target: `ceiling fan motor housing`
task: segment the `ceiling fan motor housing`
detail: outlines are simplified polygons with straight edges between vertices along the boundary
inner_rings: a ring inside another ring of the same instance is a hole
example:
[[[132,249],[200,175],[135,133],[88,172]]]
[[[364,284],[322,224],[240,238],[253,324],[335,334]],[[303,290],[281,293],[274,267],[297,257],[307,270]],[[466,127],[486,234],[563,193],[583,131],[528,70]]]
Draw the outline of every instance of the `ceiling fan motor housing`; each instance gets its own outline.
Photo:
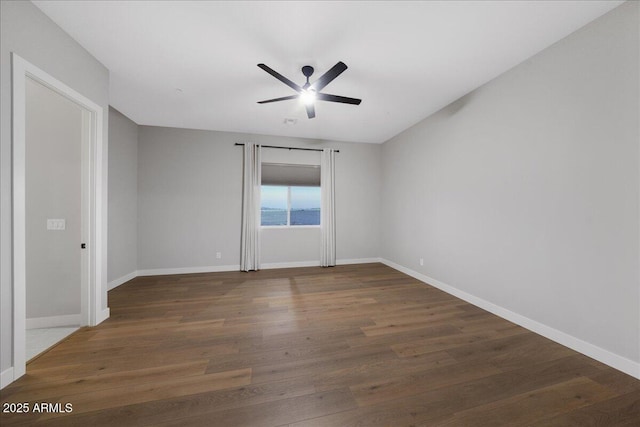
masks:
[[[308,79],[314,72],[314,68],[311,66],[306,65],[302,67],[302,72],[304,76]]]

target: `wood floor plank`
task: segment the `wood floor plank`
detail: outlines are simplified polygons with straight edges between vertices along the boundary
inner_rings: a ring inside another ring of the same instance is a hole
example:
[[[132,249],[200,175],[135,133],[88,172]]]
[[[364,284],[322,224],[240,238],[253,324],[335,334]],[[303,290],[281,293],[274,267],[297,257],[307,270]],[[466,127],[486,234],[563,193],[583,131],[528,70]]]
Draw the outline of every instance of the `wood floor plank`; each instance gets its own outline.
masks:
[[[405,426],[430,425],[450,418],[457,412],[507,398],[515,394],[520,394],[584,376],[597,370],[591,365],[573,356],[561,359],[542,363],[528,367],[439,388],[422,393],[390,400],[371,406],[363,406],[353,410],[307,420],[291,425],[296,427],[323,426]]]
[[[348,349],[347,343],[337,341],[333,343],[318,346],[292,347],[284,349],[249,352],[227,355],[211,359],[207,368],[206,373],[218,372],[250,366],[255,370],[261,367],[276,364],[288,364],[311,359],[314,360],[323,356],[338,354]]]
[[[47,400],[52,401],[64,396],[93,392],[96,388],[101,390],[138,385],[150,382],[164,381],[204,374],[207,364],[207,360],[192,362],[122,372],[78,379],[67,379],[36,383],[22,387],[19,392],[11,396],[13,401],[29,401],[33,402]]]
[[[415,374],[399,376],[394,378],[377,381],[350,387],[360,406],[374,405],[385,401],[422,393],[426,391],[456,384],[500,373],[499,369],[483,362],[474,363],[459,363],[426,370]]]
[[[535,334],[518,334],[512,336],[493,338],[464,345],[447,350],[451,356],[460,361],[469,363],[480,360],[488,362],[502,369],[512,369],[526,366],[538,362],[555,359],[575,354],[575,352],[563,346]]]
[[[364,333],[368,336],[388,335],[411,330],[421,329],[425,327],[425,325],[431,325],[437,322],[445,322],[456,317],[462,311],[456,310],[454,311],[430,315],[432,316],[417,316],[400,320],[396,322],[392,321],[385,321],[372,326],[366,326],[361,328]]]
[[[123,427],[154,426],[162,422],[206,415],[213,412],[247,407],[316,393],[314,386],[304,377],[297,378],[254,385],[250,384],[243,386],[179,397],[117,407],[77,415],[70,419],[64,418],[48,421],[45,425],[58,426],[114,426]]]
[[[640,391],[640,382],[632,377],[614,369],[601,369],[587,376],[597,382],[610,388],[618,394],[625,394]],[[585,356],[580,356],[586,359],[589,359]],[[603,364],[599,364],[601,368]],[[592,364],[595,361],[591,360]]]
[[[549,417],[609,399],[615,394],[611,391],[587,378],[576,378],[568,381],[511,397],[457,413],[448,420],[433,425],[440,426],[481,426],[496,425],[525,426]]]
[[[356,426],[519,425],[640,426],[640,381],[540,336],[379,263],[321,268],[316,267],[268,270],[250,273],[232,272],[139,277],[109,292],[110,318],[97,327],[81,329],[27,365],[27,375],[0,391],[0,402],[72,403],[73,413],[0,413],[1,426],[191,426]]]
[[[155,381],[104,389],[76,394],[62,396],[56,401],[73,403],[74,414],[76,414],[138,403],[165,399],[173,397],[194,395],[204,392],[224,389],[251,384],[251,368],[236,370],[204,375],[199,375],[176,378],[166,378]],[[46,414],[40,419],[45,419],[64,416],[64,414]]]
[[[458,347],[464,345],[470,344],[481,341],[509,336],[511,333],[516,334],[525,333],[521,330],[509,330],[507,333],[490,330],[474,333],[461,333],[436,337],[425,339],[416,340],[404,343],[391,345],[391,347],[400,357],[409,357]]]
[[[174,426],[178,427],[187,426],[214,426],[218,425],[227,427],[244,426],[279,426],[310,417],[321,416],[355,408],[356,404],[347,388],[297,397],[235,409],[209,413],[201,416],[185,418],[158,424],[156,425],[166,427]]]
[[[571,426],[580,427],[637,427],[640,419],[640,390],[599,402],[595,404],[579,408],[579,409],[550,418],[545,418],[534,423],[531,427],[567,427]]]
[[[383,362],[390,363],[394,363],[398,358],[393,351],[387,348],[376,346],[370,347],[362,347],[330,353],[322,357],[314,358],[310,358],[277,364],[260,366],[256,367],[253,372],[254,376],[254,382],[258,383],[263,382],[274,381],[302,376],[312,378],[313,376],[323,372],[329,372],[333,369],[341,369],[365,364]]]
[[[376,361],[371,363],[359,363],[353,366],[349,366],[337,369],[327,372],[324,370],[313,377],[313,383],[318,391],[366,384],[384,381],[394,377],[400,370],[403,374],[410,375],[434,368],[456,364],[457,362],[445,352],[434,352],[429,354],[395,360]]]
[[[418,329],[414,329],[396,333],[391,335],[366,336],[363,332],[362,336],[347,339],[348,344],[353,347],[363,346],[367,346],[375,344],[380,345],[395,345],[433,338],[449,336],[462,333],[458,328],[445,322],[434,325],[430,324]]]

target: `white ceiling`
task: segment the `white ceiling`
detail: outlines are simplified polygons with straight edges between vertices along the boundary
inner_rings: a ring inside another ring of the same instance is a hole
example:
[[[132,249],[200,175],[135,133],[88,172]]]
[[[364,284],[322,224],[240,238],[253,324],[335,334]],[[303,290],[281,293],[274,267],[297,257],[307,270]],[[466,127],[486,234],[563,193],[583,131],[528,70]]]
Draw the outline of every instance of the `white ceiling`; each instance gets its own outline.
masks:
[[[110,104],[139,124],[360,142],[381,143],[619,5],[622,1],[441,1],[415,2],[387,1],[325,2],[299,1],[293,2],[119,1],[44,1],[33,2],[110,70]],[[305,80],[299,68],[307,64],[317,68],[311,82],[341,60],[350,67],[322,92],[364,99],[360,107],[318,101],[315,119],[307,119],[304,107],[296,100],[258,106],[257,101],[296,93],[255,65],[262,62],[301,85]],[[298,119],[296,125],[284,125],[284,118]]]

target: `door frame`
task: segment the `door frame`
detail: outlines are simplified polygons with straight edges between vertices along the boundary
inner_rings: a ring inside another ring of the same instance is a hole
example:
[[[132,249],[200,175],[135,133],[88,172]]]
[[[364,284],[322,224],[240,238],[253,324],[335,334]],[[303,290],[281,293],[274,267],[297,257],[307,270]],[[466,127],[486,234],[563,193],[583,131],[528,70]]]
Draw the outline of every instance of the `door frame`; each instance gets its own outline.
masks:
[[[103,108],[34,65],[12,52],[12,168],[13,246],[12,250],[13,266],[13,374],[14,381],[26,373],[26,332],[26,191],[25,181],[26,157],[26,79],[30,78],[76,104],[82,109],[81,173],[82,177],[81,205],[82,213],[82,237],[88,248],[81,255],[82,272],[81,287],[81,319],[82,325],[96,326],[109,316],[109,310],[102,308],[106,285],[106,255],[105,220],[103,210],[106,206],[103,200],[106,189],[106,171],[103,155]]]

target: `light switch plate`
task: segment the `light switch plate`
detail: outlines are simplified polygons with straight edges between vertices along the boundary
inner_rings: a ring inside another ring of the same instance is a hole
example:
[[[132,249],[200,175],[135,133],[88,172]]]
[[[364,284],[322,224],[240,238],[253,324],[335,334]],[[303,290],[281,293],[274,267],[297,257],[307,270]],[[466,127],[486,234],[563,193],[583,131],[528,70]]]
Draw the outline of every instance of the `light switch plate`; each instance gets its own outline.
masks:
[[[66,220],[64,219],[47,219],[47,230],[54,230],[58,231],[65,230],[66,228]]]

